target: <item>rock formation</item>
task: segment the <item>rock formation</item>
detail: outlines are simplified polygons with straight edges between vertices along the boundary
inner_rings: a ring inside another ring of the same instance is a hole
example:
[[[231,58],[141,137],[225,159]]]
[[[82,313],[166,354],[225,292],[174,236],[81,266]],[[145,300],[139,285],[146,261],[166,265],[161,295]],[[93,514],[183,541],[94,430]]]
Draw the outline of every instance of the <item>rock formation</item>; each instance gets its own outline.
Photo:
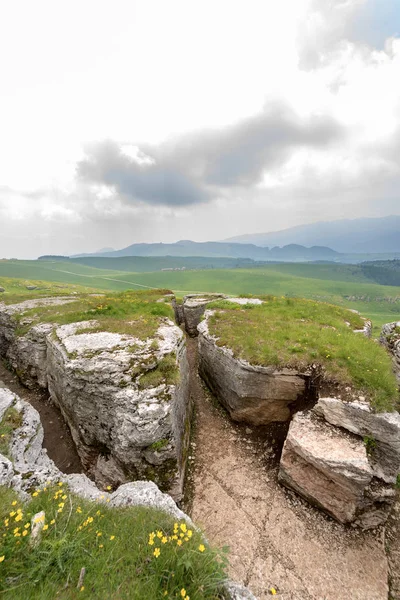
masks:
[[[385,324],[382,328],[380,338],[380,342],[389,350],[393,357],[394,370],[396,374],[397,379],[400,385],[400,321]]]
[[[26,301],[20,304],[0,307],[0,354],[7,359],[25,385],[48,387],[52,399],[60,409],[70,429],[86,472],[100,484],[115,486],[130,480],[143,478],[152,480],[178,498],[182,493],[187,451],[189,441],[191,409],[188,391],[188,369],[184,337],[181,330],[165,317],[160,317],[158,329],[153,337],[142,340],[131,335],[98,330],[100,324],[95,320],[69,324],[58,327],[50,323],[31,324],[31,319],[23,316],[25,311],[37,307],[75,301],[70,298],[52,298]],[[22,332],[15,329],[23,326]]]
[[[205,319],[198,325],[199,341],[199,373],[218,399],[228,411],[233,420],[246,422],[253,425],[264,425],[274,421],[287,421],[291,414],[291,406],[302,399],[306,392],[312,371],[308,369],[301,373],[294,369],[256,366],[235,357],[230,349],[218,346],[215,339],[210,333],[208,327],[208,317],[213,313],[207,310]]]
[[[375,527],[386,520],[395,498],[395,488],[379,476],[382,472],[378,456],[374,460],[368,455],[374,453],[364,441],[363,437],[346,432],[344,428],[348,429],[348,419],[334,419],[342,428],[332,426],[326,419],[328,406],[342,401],[329,398],[320,400],[313,410],[307,413],[299,412],[292,419],[284,446],[280,463],[279,480],[286,485],[342,523],[355,522],[365,528]],[[393,433],[397,429],[397,442],[399,441],[400,425],[400,416],[389,414],[386,421],[385,416],[379,415],[379,426],[381,432],[386,428]],[[381,449],[379,455],[383,464],[388,468],[389,456]],[[372,428],[366,427],[362,415],[360,415],[359,431],[367,431],[371,433]],[[391,466],[392,471],[398,467],[398,456]],[[359,427],[351,422],[351,432]],[[354,406],[349,410],[357,411]],[[343,415],[339,408],[337,413]],[[396,479],[392,477],[391,484]]]
[[[182,304],[178,304],[175,299],[173,302],[177,324],[184,324],[186,332],[192,337],[194,337],[198,335],[197,327],[207,307],[213,302],[217,300],[226,298],[226,296],[222,294],[206,294],[204,295],[194,294],[184,296]]]

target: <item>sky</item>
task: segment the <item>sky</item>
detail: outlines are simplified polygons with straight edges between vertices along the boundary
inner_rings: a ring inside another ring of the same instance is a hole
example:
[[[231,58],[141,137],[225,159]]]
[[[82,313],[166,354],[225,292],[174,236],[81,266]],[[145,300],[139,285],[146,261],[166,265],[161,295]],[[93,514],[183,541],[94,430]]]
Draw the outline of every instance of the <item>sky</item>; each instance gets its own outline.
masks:
[[[305,223],[345,218],[376,217],[400,213],[400,0],[112,0],[0,0],[0,257],[34,258],[42,254],[70,254],[96,251],[105,247],[122,248],[132,243],[217,240],[246,233],[278,230]]]

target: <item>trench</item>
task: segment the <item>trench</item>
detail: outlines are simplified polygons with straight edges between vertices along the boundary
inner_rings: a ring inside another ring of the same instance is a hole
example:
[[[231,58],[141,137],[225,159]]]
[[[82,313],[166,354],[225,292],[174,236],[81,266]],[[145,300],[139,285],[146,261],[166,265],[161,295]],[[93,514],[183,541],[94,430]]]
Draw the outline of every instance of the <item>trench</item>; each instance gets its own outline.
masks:
[[[43,446],[47,451],[49,458],[51,458],[60,471],[66,474],[77,473],[83,473],[82,465],[70,432],[69,428],[57,407],[51,401],[48,392],[37,387],[34,389],[29,389],[22,385],[18,379],[17,375],[8,370],[2,360],[0,360],[0,379],[8,389],[33,406],[39,413],[44,432],[44,437]]]
[[[233,422],[199,376],[197,338],[186,337],[190,371],[190,393],[195,412],[184,503],[183,508],[204,531],[210,542],[220,548],[229,546],[229,573],[232,578],[247,585],[258,600],[269,600],[273,589],[280,600],[336,600],[341,597],[356,600],[388,600],[388,566],[382,529],[364,532],[350,527],[344,527],[278,483],[279,462],[289,423],[275,423],[259,427]],[[304,399],[305,405],[313,401],[312,394]]]

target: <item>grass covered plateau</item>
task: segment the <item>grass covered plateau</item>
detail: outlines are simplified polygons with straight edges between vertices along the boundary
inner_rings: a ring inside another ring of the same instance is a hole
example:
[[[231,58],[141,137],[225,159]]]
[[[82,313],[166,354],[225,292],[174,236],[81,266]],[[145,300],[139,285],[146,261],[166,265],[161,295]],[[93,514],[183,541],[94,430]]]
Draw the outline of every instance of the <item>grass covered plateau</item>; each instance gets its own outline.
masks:
[[[218,301],[212,304],[213,314],[209,319],[209,332],[218,338],[217,344],[232,349],[236,357],[244,359],[253,364],[284,366],[295,368],[304,371],[311,365],[317,365],[322,368],[325,381],[350,387],[366,396],[377,411],[390,411],[397,408],[399,399],[397,384],[393,371],[391,358],[382,346],[353,330],[363,328],[364,322],[359,315],[341,307],[309,300],[266,296],[262,305],[249,304],[245,305],[234,304],[227,301]]]
[[[32,326],[43,322],[61,325],[91,320],[98,320],[98,326],[90,329],[91,334],[97,331],[107,331],[132,335],[140,339],[145,339],[154,335],[161,323],[160,318],[165,317],[173,318],[173,312],[169,302],[164,302],[164,296],[170,292],[166,290],[148,290],[144,291],[130,291],[112,294],[88,294],[76,296],[72,301],[66,304],[35,307],[13,316],[20,324],[16,331],[20,335],[26,333]]]
[[[52,600],[56,597],[65,600],[77,599],[116,600],[161,600],[167,598],[183,600],[216,600],[224,597],[222,589],[226,574],[227,559],[224,553],[215,551],[205,544],[201,533],[188,527],[183,521],[177,522],[166,513],[145,507],[109,508],[105,500],[98,503],[86,501],[75,496],[61,483],[40,490],[32,490],[31,499],[25,504],[8,488],[0,487],[0,594],[2,598],[12,600]],[[42,529],[35,544],[32,539],[31,530],[38,526]]]

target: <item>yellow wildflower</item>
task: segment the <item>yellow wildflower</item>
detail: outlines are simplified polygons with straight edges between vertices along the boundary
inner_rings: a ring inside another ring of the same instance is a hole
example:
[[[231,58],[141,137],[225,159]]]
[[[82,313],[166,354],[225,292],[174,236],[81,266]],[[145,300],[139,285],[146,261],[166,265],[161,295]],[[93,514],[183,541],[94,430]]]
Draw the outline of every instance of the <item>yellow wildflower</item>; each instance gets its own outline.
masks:
[[[157,559],[160,555],[160,548],[155,548],[154,552],[153,553],[153,554]]]
[[[17,513],[14,511],[10,512],[9,515],[10,517],[14,517]]]
[[[81,586],[80,591],[81,592],[83,592],[85,588],[83,587],[85,586]]]
[[[48,524],[45,524],[43,527],[43,531],[46,531],[48,528]]]
[[[28,529],[30,527],[30,523],[29,522],[25,524],[24,527],[26,529]]]
[[[161,539],[163,537],[163,533],[162,532],[158,530],[156,534],[157,537]]]
[[[180,539],[178,539],[177,544],[179,546],[183,545],[182,544],[182,540]]]
[[[186,596],[186,590],[183,588],[182,588],[180,593],[182,598],[185,598]]]
[[[187,531],[187,527],[185,523],[184,523],[180,525],[180,528],[182,532],[186,532]]]
[[[276,589],[273,587],[271,587],[270,590],[270,594],[272,595],[276,595],[277,593]]]
[[[115,538],[115,536],[113,535],[110,536],[110,541],[114,540]]]
[[[23,516],[23,515],[24,514],[20,513],[15,517],[15,521],[18,522],[22,520]]]
[[[191,538],[193,533],[192,530],[189,529],[187,532],[187,536],[190,538]]]
[[[53,519],[50,521],[50,525],[56,524],[55,523],[55,519]]]
[[[25,529],[26,530],[23,530],[22,535],[24,538],[27,534],[28,536],[28,531]]]
[[[205,546],[202,544],[200,544],[198,548],[198,549],[200,552],[204,552],[205,550]]]
[[[38,492],[36,491],[31,495],[34,497],[38,496]]]
[[[5,557],[5,555],[4,555],[0,557],[0,563],[4,561]]]
[[[166,544],[168,540],[167,537],[163,536],[161,539],[161,543],[164,544]]]
[[[61,508],[63,508],[65,505],[65,503],[63,502],[61,502],[57,505]]]
[[[12,503],[12,506],[16,506],[17,505],[17,501],[15,499]]]
[[[104,546],[105,545],[101,544],[100,543],[99,548],[103,548]]]
[[[58,486],[62,487],[61,486],[64,484],[62,482],[58,482]]]
[[[102,536],[102,532],[97,532],[97,537],[98,537]]]

